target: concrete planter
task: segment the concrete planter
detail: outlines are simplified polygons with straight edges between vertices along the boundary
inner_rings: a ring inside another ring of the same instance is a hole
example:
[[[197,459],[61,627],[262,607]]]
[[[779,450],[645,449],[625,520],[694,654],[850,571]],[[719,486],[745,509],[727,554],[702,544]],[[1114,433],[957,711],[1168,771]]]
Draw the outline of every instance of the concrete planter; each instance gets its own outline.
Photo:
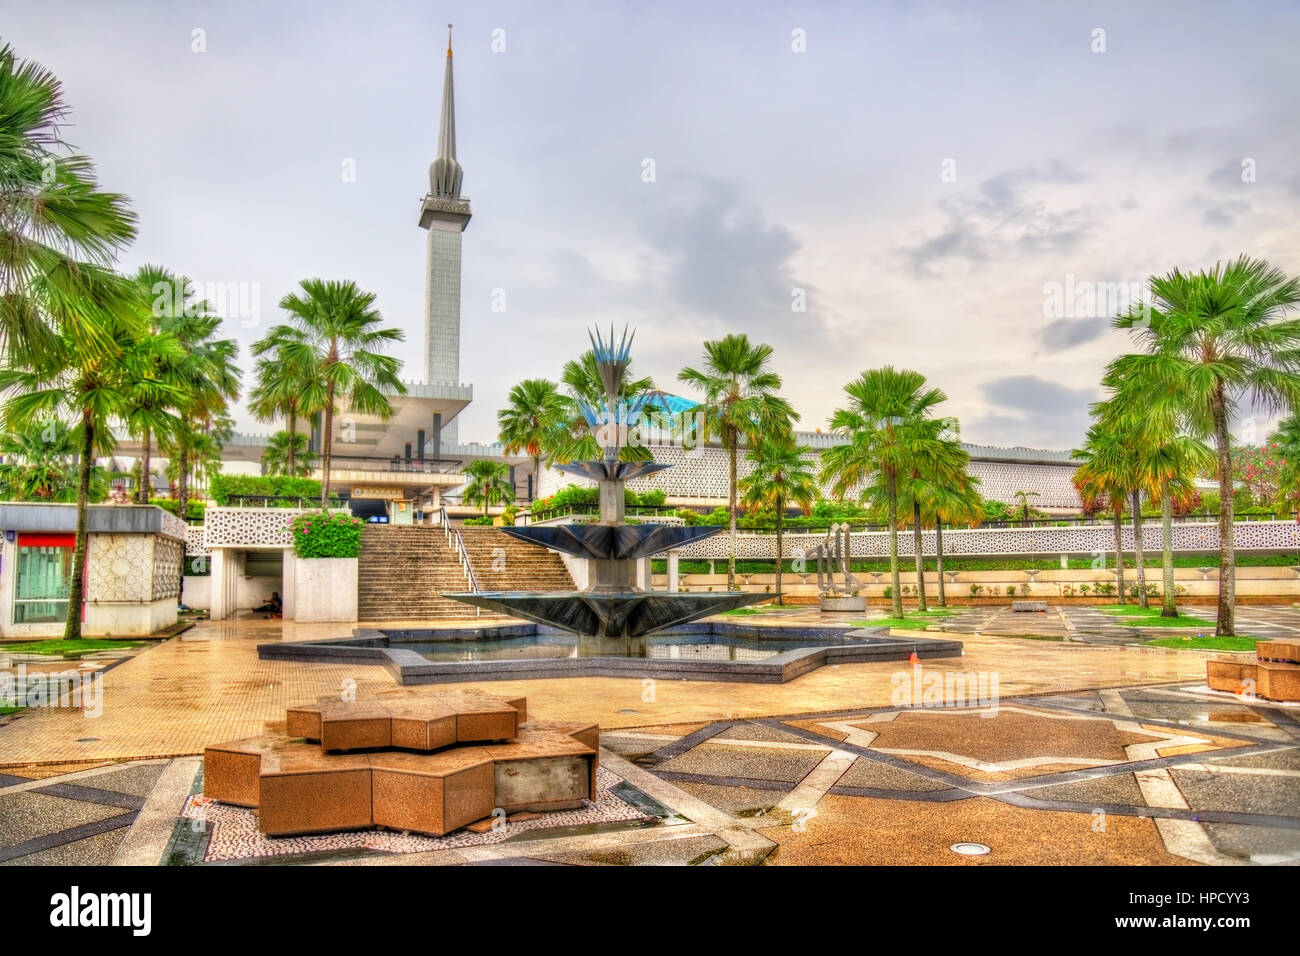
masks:
[[[291,612],[295,621],[334,622],[353,622],[357,621],[358,595],[358,558],[296,558],[293,562],[293,586]]]
[[[819,607],[821,611],[836,612],[861,612],[866,610],[866,596],[849,597],[819,598]]]

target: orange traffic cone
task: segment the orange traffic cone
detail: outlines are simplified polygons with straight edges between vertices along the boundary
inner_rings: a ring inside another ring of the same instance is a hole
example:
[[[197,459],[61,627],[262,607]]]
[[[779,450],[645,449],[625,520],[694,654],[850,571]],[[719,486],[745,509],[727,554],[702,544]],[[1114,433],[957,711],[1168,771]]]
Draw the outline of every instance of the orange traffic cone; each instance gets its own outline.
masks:
[[[909,663],[916,664],[920,662],[919,656],[914,649],[909,656]]]

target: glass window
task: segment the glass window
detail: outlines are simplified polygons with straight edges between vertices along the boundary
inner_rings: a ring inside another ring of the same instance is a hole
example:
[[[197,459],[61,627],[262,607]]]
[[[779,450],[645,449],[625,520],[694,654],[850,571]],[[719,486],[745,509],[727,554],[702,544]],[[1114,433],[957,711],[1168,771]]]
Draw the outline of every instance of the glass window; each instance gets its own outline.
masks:
[[[73,548],[55,545],[19,545],[18,552],[14,608],[14,623],[33,623],[56,622],[66,619],[73,553]]]

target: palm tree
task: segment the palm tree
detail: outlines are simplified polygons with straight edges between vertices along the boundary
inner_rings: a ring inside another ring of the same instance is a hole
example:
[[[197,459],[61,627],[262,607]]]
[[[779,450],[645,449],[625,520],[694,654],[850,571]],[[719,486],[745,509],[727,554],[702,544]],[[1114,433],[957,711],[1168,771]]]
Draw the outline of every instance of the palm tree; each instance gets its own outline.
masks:
[[[1131,475],[1123,441],[1117,430],[1094,423],[1089,429],[1083,445],[1073,451],[1071,457],[1081,463],[1075,472],[1073,480],[1081,498],[1086,502],[1106,501],[1112,510],[1117,582],[1117,599],[1119,604],[1125,604],[1122,529],[1124,502],[1131,486]]]
[[[555,446],[557,434],[564,426],[565,403],[554,382],[544,378],[521,380],[509,392],[507,407],[498,411],[497,416],[501,439],[507,454],[514,454],[521,450],[526,451],[533,463],[532,499],[536,497],[540,479],[540,461],[543,454]]]
[[[894,617],[903,616],[898,558],[899,503],[900,481],[915,465],[912,448],[931,409],[947,399],[943,390],[926,387],[924,374],[887,366],[866,371],[843,388],[849,397],[848,407],[835,409],[829,422],[833,431],[848,438],[846,443],[829,448],[822,454],[822,482],[831,482],[831,493],[841,500],[856,489],[860,500],[867,501],[874,481],[886,500],[888,516],[892,604]]]
[[[316,464],[314,455],[310,450],[308,437],[305,433],[280,430],[271,435],[262,453],[261,460],[267,474],[297,477],[309,477]]]
[[[760,434],[780,431],[799,418],[788,402],[775,394],[781,386],[781,377],[768,367],[773,348],[765,344],[752,345],[745,334],[731,334],[721,339],[704,342],[705,360],[702,371],[689,366],[679,372],[678,379],[693,385],[705,394],[705,429],[708,434],[718,434],[729,457],[729,525],[728,590],[735,590],[735,562],[737,521],[738,449],[742,441],[752,445]]]
[[[13,354],[0,373],[0,390],[9,395],[3,410],[4,426],[11,430],[38,430],[45,422],[75,416],[80,441],[77,495],[77,524],[64,639],[80,639],[89,506],[96,453],[111,454],[114,443],[110,423],[127,415],[137,384],[161,364],[179,361],[185,352],[171,334],[150,335],[134,309],[103,317],[113,324],[114,351],[104,355],[101,342],[89,343],[71,324],[62,330],[39,367],[13,365]],[[159,389],[175,390],[176,386],[164,382]],[[176,391],[171,398],[179,402],[181,395]]]
[[[64,328],[76,326],[82,353],[103,358],[116,353],[114,316],[134,307],[132,285],[110,268],[116,253],[134,239],[136,218],[123,195],[100,190],[89,158],[69,153],[59,133],[68,115],[61,84],[54,75],[33,61],[21,61],[8,45],[0,48],[0,236],[0,351],[14,368],[47,363],[57,368]]]
[[[228,410],[239,394],[240,372],[235,362],[239,347],[233,339],[217,338],[221,327],[221,318],[211,313],[205,302],[187,301],[185,306],[162,320],[167,334],[178,342],[182,351],[169,368],[168,381],[176,387],[177,397],[170,407],[175,411],[177,423],[159,444],[169,455],[168,471],[176,475],[178,514],[184,517],[187,513],[191,475],[198,469],[211,471],[211,462],[219,457],[221,445],[231,432]]]
[[[483,505],[483,517],[487,517],[490,507],[495,504],[508,504],[514,500],[515,488],[509,477],[510,470],[508,464],[487,459],[479,459],[472,462],[465,468],[464,473],[469,480],[465,485],[463,496],[466,503]]]
[[[1161,505],[1162,533],[1162,570],[1163,588],[1162,617],[1177,617],[1172,544],[1172,507],[1174,498],[1185,498],[1194,491],[1193,478],[1198,474],[1213,467],[1214,455],[1202,441],[1190,432],[1190,424],[1181,407],[1181,394],[1169,383],[1142,375],[1146,356],[1124,356],[1111,363],[1102,382],[1112,391],[1112,398],[1104,404],[1104,411],[1114,422],[1113,427],[1133,436],[1129,447],[1137,485]],[[1139,526],[1140,498],[1135,491],[1135,544],[1139,561],[1141,557]]]
[[[565,463],[577,460],[599,459],[604,452],[591,433],[592,427],[598,423],[590,420],[586,410],[601,410],[606,400],[594,350],[587,350],[575,360],[571,360],[564,365],[560,378],[568,394],[561,396],[563,424],[557,431],[551,450],[551,460]],[[624,370],[619,387],[624,412],[633,409],[644,411],[655,385],[650,377],[633,378],[630,362]],[[643,445],[623,443],[619,450],[619,459],[625,461],[653,460],[651,450]],[[612,417],[618,410],[608,410]]]
[[[310,474],[310,468],[303,472],[298,466],[299,449],[308,446],[308,441],[299,442],[298,424],[301,419],[310,417],[320,411],[324,400],[322,381],[315,364],[316,353],[308,348],[288,350],[286,346],[303,342],[303,336],[298,330],[286,325],[277,325],[252,346],[252,354],[258,358],[255,367],[255,386],[249,391],[248,404],[250,412],[261,421],[267,422],[283,417],[288,435],[285,447],[287,455],[284,474]],[[289,350],[299,360],[308,362],[306,368],[290,360]]]
[[[78,459],[80,440],[75,429],[56,421],[49,421],[38,427],[0,434],[0,500],[57,502],[68,503],[76,501],[78,484]],[[92,470],[89,498],[94,501],[102,501],[108,490],[106,471],[96,464]]]
[[[187,354],[179,364],[160,365],[141,378],[130,391],[124,417],[128,434],[141,441],[140,478],[136,494],[137,503],[148,504],[151,490],[151,465],[153,441],[157,437],[163,444],[175,442],[175,430],[183,424],[169,403],[176,391],[160,390],[159,383],[169,383],[185,388]],[[142,314],[141,320],[150,334],[168,333],[177,336],[191,336],[194,326],[185,315],[187,310],[192,314],[206,314],[209,310],[206,303],[193,301],[193,283],[186,277],[176,275],[159,266],[146,264],[137,271],[133,279]]]
[[[786,431],[763,437],[748,451],[746,458],[755,465],[751,473],[739,481],[743,504],[754,511],[770,507],[775,510],[776,546],[776,604],[782,604],[783,536],[783,521],[787,507],[791,504],[797,505],[805,515],[810,513],[819,493],[810,464],[802,457],[811,453],[811,448],[797,444],[792,432]]]
[[[1300,406],[1300,319],[1287,316],[1300,302],[1300,279],[1291,278],[1263,261],[1243,256],[1199,273],[1173,272],[1150,280],[1151,306],[1134,309],[1114,321],[1115,327],[1129,329],[1145,350],[1144,361],[1132,363],[1135,372],[1176,390],[1195,432],[1212,435],[1217,455],[1220,490],[1220,581],[1216,632],[1220,635],[1235,635],[1235,563],[1233,511],[1232,447],[1229,421],[1242,397],[1249,394],[1257,406],[1270,410]]]
[[[1096,439],[1091,448],[1093,464],[1108,472],[1117,483],[1114,490],[1121,502],[1127,497],[1130,501],[1133,528],[1136,600],[1141,609],[1150,606],[1146,589],[1144,542],[1142,520],[1142,496],[1144,492],[1154,498],[1159,492],[1158,481],[1144,465],[1142,444],[1145,439],[1139,413],[1135,416],[1122,404],[1133,399],[1129,396],[1114,396],[1108,401],[1094,403],[1090,411],[1097,423]]]
[[[1022,520],[1027,522],[1030,518],[1030,507],[1027,500],[1031,497],[1039,497],[1041,493],[1023,490],[1019,490],[1013,493],[1013,496],[1019,503]]]
[[[1268,439],[1268,443],[1276,449],[1274,453],[1279,462],[1277,506],[1285,513],[1300,513],[1300,448],[1300,415],[1293,411],[1280,422]]]
[[[919,609],[925,609],[925,582],[923,569],[921,528],[928,526],[935,529],[938,596],[939,606],[946,607],[943,561],[942,526],[944,521],[977,521],[983,518],[982,500],[977,491],[978,481],[968,474],[969,455],[957,439],[944,436],[943,431],[956,432],[956,422],[953,418],[930,421],[933,434],[914,446],[915,467],[902,486],[903,499],[910,502],[914,532],[914,548],[917,558]]]
[[[401,329],[379,327],[383,317],[374,307],[375,294],[360,290],[354,282],[307,279],[300,282],[300,290],[283,296],[278,306],[289,314],[291,325],[301,336],[285,340],[279,351],[297,368],[314,370],[317,377],[312,393],[320,393],[324,419],[322,435],[322,507],[328,506],[333,434],[333,419],[339,399],[346,399],[350,411],[388,419],[394,411],[385,393],[403,395],[407,391],[397,376],[401,360],[376,351],[389,343],[405,339]]]

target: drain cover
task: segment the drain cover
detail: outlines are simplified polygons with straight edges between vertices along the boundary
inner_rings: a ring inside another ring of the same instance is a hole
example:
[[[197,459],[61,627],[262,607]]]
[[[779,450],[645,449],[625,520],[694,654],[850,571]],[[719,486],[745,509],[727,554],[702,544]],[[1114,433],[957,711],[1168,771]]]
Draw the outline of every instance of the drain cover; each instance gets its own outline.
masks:
[[[971,856],[988,854],[992,849],[988,846],[980,843],[966,842],[961,842],[950,845],[950,850],[961,855],[971,855]]]
[[[634,709],[621,709],[617,712],[620,714],[632,714],[638,712]]]
[[[98,742],[101,738],[90,737],[85,738],[78,738],[75,742],[81,743]]]

